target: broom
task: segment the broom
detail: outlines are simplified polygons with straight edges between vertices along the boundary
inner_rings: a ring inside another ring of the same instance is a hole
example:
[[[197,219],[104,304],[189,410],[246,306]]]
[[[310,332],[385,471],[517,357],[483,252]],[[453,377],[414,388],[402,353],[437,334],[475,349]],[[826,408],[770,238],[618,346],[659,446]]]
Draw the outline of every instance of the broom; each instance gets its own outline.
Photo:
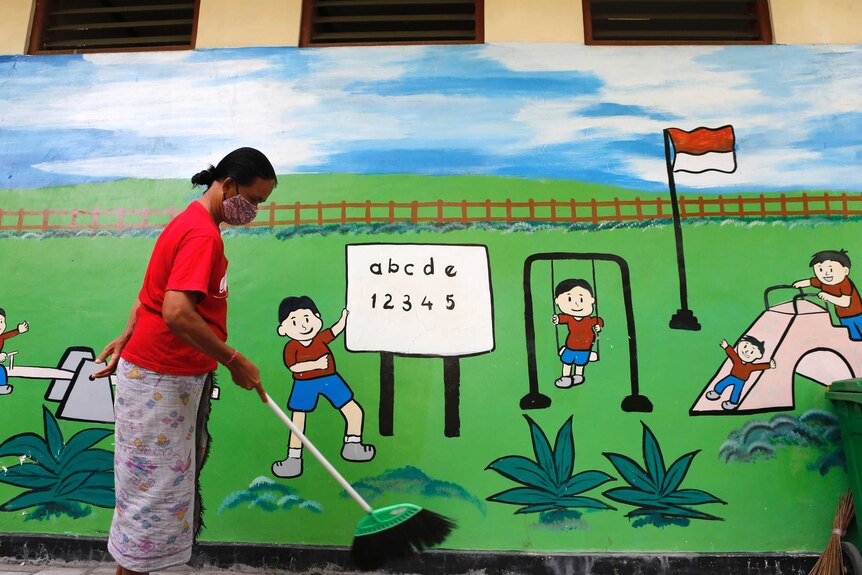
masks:
[[[841,549],[841,538],[852,521],[855,515],[851,491],[848,491],[841,499],[833,521],[833,530],[825,550],[808,575],[841,575],[843,571],[843,564]]]
[[[404,558],[414,553],[442,543],[456,525],[451,519],[409,503],[396,504],[378,509],[373,509],[319,451],[272,399],[269,395],[264,392],[268,404],[276,414],[291,430],[314,456],[366,513],[355,530],[351,553],[354,564],[361,570],[371,570],[382,566],[387,560]]]

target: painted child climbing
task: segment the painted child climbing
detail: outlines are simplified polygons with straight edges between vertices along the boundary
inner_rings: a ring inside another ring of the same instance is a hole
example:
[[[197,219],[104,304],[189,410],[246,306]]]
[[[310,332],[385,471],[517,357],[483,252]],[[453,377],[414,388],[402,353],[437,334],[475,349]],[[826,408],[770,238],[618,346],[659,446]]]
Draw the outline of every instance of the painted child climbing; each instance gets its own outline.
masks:
[[[305,431],[306,415],[315,409],[320,396],[325,397],[335,408],[340,410],[346,422],[344,441],[341,454],[345,460],[359,462],[370,461],[375,455],[375,447],[361,442],[364,413],[361,407],[353,398],[353,393],[342,377],[336,372],[334,358],[327,344],[334,340],[344,329],[349,311],[344,309],[339,320],[330,328],[321,330],[323,325],[319,311],[313,300],[307,296],[283,298],[278,311],[279,324],[277,331],[279,336],[290,338],[283,351],[284,364],[291,371],[294,380],[287,408],[293,412],[292,420],[301,431]],[[273,463],[272,471],[275,476],[283,478],[298,477],[302,472],[302,443],[294,433],[290,435],[287,458]]]
[[[2,351],[6,340],[17,335],[25,333],[29,330],[29,324],[25,321],[18,324],[17,329],[13,330],[5,331],[7,326],[6,313],[4,309],[0,307],[0,395],[9,395],[13,390],[13,386],[8,383],[8,374],[6,368],[3,364],[9,356]]]
[[[729,400],[722,402],[721,406],[725,410],[731,411],[738,408],[742,391],[746,382],[753,372],[776,368],[777,364],[774,359],[768,362],[754,363],[762,357],[765,349],[765,343],[751,336],[745,335],[740,338],[735,350],[724,338],[720,343],[732,363],[731,373],[717,382],[714,388],[706,393],[706,399],[714,401],[720,399],[723,391],[728,387],[732,387],[731,396]]]
[[[849,277],[851,263],[846,250],[826,250],[815,253],[809,264],[813,270],[815,277],[797,281],[792,285],[797,288],[802,288],[811,286],[821,290],[817,295],[821,299],[834,305],[839,322],[848,329],[850,339],[854,341],[862,341],[862,300],[856,287]]]
[[[563,324],[567,326],[569,332],[564,345],[559,352],[562,363],[562,376],[554,382],[558,388],[567,388],[585,382],[584,369],[590,358],[591,349],[597,334],[603,327],[603,320],[599,317],[592,317],[595,301],[593,290],[589,283],[582,279],[567,279],[562,281],[555,287],[554,302],[562,313],[553,315],[552,321],[556,325]]]

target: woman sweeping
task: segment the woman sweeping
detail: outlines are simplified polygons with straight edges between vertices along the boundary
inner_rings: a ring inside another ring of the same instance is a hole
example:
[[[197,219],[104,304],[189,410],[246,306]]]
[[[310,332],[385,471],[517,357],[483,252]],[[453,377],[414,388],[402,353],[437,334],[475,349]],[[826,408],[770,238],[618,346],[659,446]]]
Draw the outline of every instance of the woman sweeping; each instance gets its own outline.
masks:
[[[219,363],[228,368],[234,382],[244,389],[255,389],[266,402],[258,368],[245,356],[227,344],[226,319],[228,290],[227,267],[219,224],[244,225],[255,219],[259,204],[267,200],[278,181],[271,163],[260,151],[241,147],[190,179],[193,184],[207,187],[206,192],[169,223],[157,240],[138,297],[122,335],[107,345],[96,361],[110,361],[92,377],[104,377],[117,370],[115,409],[115,481],[116,505],[107,548],[118,564],[117,575],[147,573],[190,561],[193,540],[200,526],[197,478],[210,441],[206,429],[213,374]]]

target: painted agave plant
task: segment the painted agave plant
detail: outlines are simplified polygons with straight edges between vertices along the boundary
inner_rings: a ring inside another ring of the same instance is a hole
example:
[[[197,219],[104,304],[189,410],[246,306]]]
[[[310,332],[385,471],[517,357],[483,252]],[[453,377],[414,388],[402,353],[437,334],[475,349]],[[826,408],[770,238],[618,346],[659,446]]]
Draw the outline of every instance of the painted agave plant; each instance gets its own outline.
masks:
[[[668,525],[688,526],[691,519],[714,520],[721,520],[721,518],[693,509],[690,507],[711,503],[727,504],[708,492],[696,489],[679,489],[699,449],[683,455],[666,468],[660,447],[654,435],[643,421],[643,454],[645,466],[642,467],[632,459],[621,454],[605,452],[604,454],[629,486],[609,489],[602,494],[616,502],[636,507],[625,516],[636,519],[632,526],[640,527],[649,523],[662,528]]]
[[[52,516],[67,515],[77,518],[89,515],[92,509],[88,505],[111,508],[115,506],[113,464],[113,452],[92,447],[113,433],[110,429],[96,428],[86,429],[74,435],[68,442],[64,442],[62,433],[52,413],[43,405],[44,437],[31,433],[18,434],[9,438],[0,445],[0,457],[15,456],[19,458],[20,464],[0,468],[0,482],[27,489],[23,492],[0,506],[0,511],[16,511],[35,507],[27,519],[44,519]]]
[[[575,509],[605,510],[614,508],[602,501],[583,494],[613,479],[610,475],[594,469],[574,474],[575,449],[572,431],[572,416],[559,429],[553,449],[543,431],[532,419],[525,415],[531,434],[535,460],[516,455],[504,456],[492,462],[486,467],[522,485],[487,497],[489,501],[521,506],[515,514],[540,513],[541,523],[561,525],[580,518],[581,513]]]

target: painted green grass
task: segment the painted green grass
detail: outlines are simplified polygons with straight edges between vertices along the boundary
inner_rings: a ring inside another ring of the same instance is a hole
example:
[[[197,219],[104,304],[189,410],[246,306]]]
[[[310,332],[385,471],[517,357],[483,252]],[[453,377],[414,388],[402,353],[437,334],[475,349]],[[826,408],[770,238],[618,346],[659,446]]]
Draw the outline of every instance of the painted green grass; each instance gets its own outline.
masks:
[[[308,419],[307,433],[351,481],[371,479],[397,467],[414,466],[436,481],[458,485],[480,501],[510,485],[484,468],[500,456],[532,453],[518,401],[528,390],[524,333],[523,262],[530,254],[555,251],[616,253],[630,265],[639,354],[641,391],[656,405],[652,414],[623,413],[619,404],[629,391],[627,337],[619,276],[612,264],[596,265],[599,310],[606,323],[600,342],[601,361],[587,366],[587,383],[566,391],[552,387],[559,370],[553,326],[550,267],[535,266],[533,278],[540,388],[554,401],[549,409],[528,413],[544,429],[555,429],[571,415],[579,468],[615,473],[602,452],[639,453],[644,421],[672,455],[702,449],[686,480],[726,501],[720,522],[694,522],[686,528],[635,529],[622,512],[585,513],[583,530],[561,532],[539,528],[535,516],[513,514],[510,506],[488,503],[483,513],[470,498],[396,492],[376,496],[375,507],[408,501],[456,518],[460,524],[445,546],[466,549],[521,549],[541,551],[822,551],[834,510],[833,497],[847,488],[846,474],[834,468],[824,475],[810,471],[811,450],[787,448],[771,459],[750,464],[724,463],[718,452],[732,431],[761,416],[689,417],[688,408],[724,358],[719,341],[736,339],[762,310],[763,289],[809,276],[808,259],[816,250],[857,246],[862,222],[704,223],[684,225],[690,304],[703,325],[702,332],[673,332],[666,323],[679,305],[673,233],[668,225],[588,231],[539,228],[526,231],[466,229],[444,232],[313,235],[281,239],[269,234],[227,236],[231,295],[230,342],[259,364],[267,391],[285,405],[291,380],[280,359],[284,340],[275,335],[277,303],[286,295],[309,294],[319,303],[325,324],[335,322],[344,300],[344,244],[356,242],[480,243],[488,246],[493,279],[497,341],[495,352],[461,361],[461,437],[443,436],[442,360],[396,358],[395,436],[382,438],[377,431],[378,357],[346,352],[341,338],[332,344],[339,369],[366,410],[365,438],[377,446],[378,456],[368,464],[345,463],[338,458],[343,418],[324,401]],[[139,237],[0,239],[0,261],[6,271],[0,302],[11,324],[29,320],[32,329],[7,346],[20,352],[15,363],[54,366],[68,345],[101,347],[120,332],[140,283],[155,238]],[[362,512],[308,455],[303,476],[288,483],[301,498],[321,503],[322,513],[288,511],[269,513],[242,505],[217,513],[226,498],[268,473],[271,463],[285,456],[287,430],[254,395],[234,387],[222,371],[222,399],[213,408],[214,450],[203,475],[207,540],[334,545],[347,545]],[[356,197],[436,198],[447,184],[459,198],[509,197],[508,182],[555,198],[570,183],[446,177],[433,186],[411,189],[409,176],[390,188],[351,188]],[[15,393],[1,398],[0,438],[40,427],[46,381],[13,381]],[[90,516],[77,520],[25,521],[21,514],[0,514],[0,531],[105,535],[112,511],[95,508]],[[282,178],[279,201],[343,199],[345,183],[366,179],[321,175],[315,186],[300,186],[315,177]],[[796,388],[797,416],[810,409],[830,409],[821,387],[803,380]],[[152,195],[180,207],[192,197],[168,181],[160,183],[133,200],[155,207]],[[591,277],[589,263],[559,263],[554,270],[557,281],[565,276]],[[89,197],[77,187],[58,193],[58,206]],[[65,436],[93,424],[60,422]],[[21,491],[0,484],[0,502]]]
[[[311,175],[279,175],[279,185],[272,200],[280,204],[289,204],[294,202],[387,201],[461,201],[483,201],[487,199],[521,201],[532,199],[539,201],[576,199],[581,200],[618,198],[624,200],[639,198],[643,199],[666,198],[667,192],[649,192],[608,185],[566,180],[538,180],[509,177],[485,176],[362,175],[341,174],[315,174]],[[166,209],[183,207],[200,193],[187,180],[173,179],[157,180],[131,179],[101,183],[33,189],[12,189],[0,191],[4,210],[61,209]],[[681,195],[710,197],[717,191],[707,189],[689,192],[680,191]],[[808,194],[819,195],[824,191],[809,191]],[[781,193],[768,193],[765,197],[775,197]],[[831,194],[841,192],[826,191]]]

